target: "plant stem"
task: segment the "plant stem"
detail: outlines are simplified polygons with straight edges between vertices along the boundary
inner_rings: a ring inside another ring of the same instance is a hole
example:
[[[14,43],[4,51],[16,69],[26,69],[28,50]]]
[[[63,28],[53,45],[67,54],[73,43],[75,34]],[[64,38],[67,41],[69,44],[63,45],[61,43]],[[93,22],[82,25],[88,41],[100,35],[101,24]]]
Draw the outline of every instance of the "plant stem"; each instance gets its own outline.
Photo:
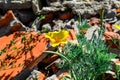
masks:
[[[68,62],[70,66],[69,67],[71,68],[71,72],[74,78],[74,80],[77,80],[75,73],[71,65],[72,65],[71,61],[66,57],[62,54],[57,52],[49,51],[44,51],[45,53],[54,54],[58,55],[63,58],[67,61],[68,61]]]
[[[71,64],[70,60],[62,54],[57,52],[49,51],[44,51],[45,53],[54,54],[58,55],[63,58],[67,61],[68,61],[69,64]]]

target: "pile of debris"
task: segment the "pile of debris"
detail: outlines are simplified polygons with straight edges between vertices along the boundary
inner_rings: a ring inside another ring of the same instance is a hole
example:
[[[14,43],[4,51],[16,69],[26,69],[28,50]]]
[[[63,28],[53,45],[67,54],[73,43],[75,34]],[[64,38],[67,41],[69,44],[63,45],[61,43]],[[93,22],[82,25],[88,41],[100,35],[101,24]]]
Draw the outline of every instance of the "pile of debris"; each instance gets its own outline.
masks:
[[[98,0],[85,0],[87,1],[79,0],[64,0],[66,1],[60,0],[11,0],[4,0],[0,1],[0,42],[1,46],[0,47],[0,80],[30,80],[35,79],[42,80],[46,79],[47,80],[58,80],[63,76],[69,74],[66,72],[56,67],[56,63],[59,63],[60,61],[59,57],[55,55],[49,55],[42,52],[45,50],[51,50],[55,52],[56,48],[50,47],[49,44],[49,40],[45,37],[44,33],[46,33],[50,31],[60,31],[63,29],[67,29],[69,32],[69,36],[67,40],[70,41],[72,40],[73,42],[77,40],[76,38],[76,34],[83,33],[84,33],[87,39],[89,40],[92,38],[92,34],[95,32],[96,37],[98,35],[99,25],[101,24],[100,19],[101,18],[103,9],[105,12],[105,17],[103,20],[103,24],[105,31],[103,38],[103,40],[106,40],[110,46],[111,46],[109,51],[116,53],[120,58],[119,53],[119,45],[116,43],[112,43],[112,38],[120,40],[120,32],[119,34],[120,26],[120,5],[119,0],[113,1],[115,0],[108,0],[104,1]],[[79,31],[78,26],[80,22],[79,22],[78,18],[85,19],[85,22],[91,27],[85,28],[84,28]]]

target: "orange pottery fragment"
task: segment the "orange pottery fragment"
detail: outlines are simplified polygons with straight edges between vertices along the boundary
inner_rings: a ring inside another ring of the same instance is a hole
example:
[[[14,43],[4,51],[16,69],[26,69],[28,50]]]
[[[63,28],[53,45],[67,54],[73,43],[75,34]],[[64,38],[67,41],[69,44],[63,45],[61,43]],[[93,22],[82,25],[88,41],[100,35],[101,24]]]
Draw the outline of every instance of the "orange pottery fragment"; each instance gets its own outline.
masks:
[[[27,66],[29,65],[36,61],[41,55],[42,57],[42,52],[48,48],[46,48],[47,40],[44,36],[43,34],[39,34],[36,32],[16,32],[7,36],[4,36],[0,38],[0,42],[1,46],[0,45],[0,50],[4,49],[4,51],[0,56],[0,80],[6,80],[7,77],[8,79],[8,80],[12,79],[14,77],[18,74],[23,70],[30,67],[31,66]],[[9,79],[8,77],[9,75]]]
[[[0,18],[0,28],[9,24],[15,17],[12,11],[13,10],[9,10],[2,18],[1,20]]]
[[[45,79],[45,75],[41,72],[37,80],[44,80]]]
[[[45,50],[47,50],[47,45],[48,39],[44,37],[44,34],[42,34],[35,32],[26,32],[22,31],[20,32],[15,32],[12,34],[5,36],[4,36],[0,38],[0,46],[1,44],[0,48],[1,52],[0,57],[0,80],[10,80],[19,74],[25,69],[29,68],[31,69],[41,61],[48,55],[46,54],[41,53]],[[74,30],[70,30],[69,33],[70,34],[68,40],[68,41],[70,40],[74,40],[78,39],[76,38]],[[45,77],[44,76],[45,75],[39,76],[42,77],[42,78],[37,79],[39,80],[43,80],[41,79]],[[53,60],[51,59],[56,57],[51,57],[50,59],[48,57],[48,61],[49,60]]]
[[[89,24],[92,26],[99,24],[100,24],[100,20],[98,18],[94,17],[90,19],[88,23]]]
[[[115,31],[114,30],[110,24],[109,23],[105,23],[104,26],[107,30],[107,31],[111,32]]]
[[[53,20],[54,18],[54,17],[53,13],[47,13],[49,14],[45,15],[45,19],[41,20],[41,23],[44,24]]]
[[[59,19],[61,20],[65,20],[70,19],[74,16],[73,15],[71,12],[64,12],[66,13],[59,14]]]
[[[120,35],[118,33],[112,32],[107,32],[107,30],[104,34],[106,40],[109,45],[113,48],[118,48],[119,46],[118,41],[115,43],[114,44],[113,40],[120,40]]]
[[[8,26],[12,21],[16,19],[16,18],[13,12],[11,11],[13,10],[11,10],[7,11],[7,12],[0,20],[0,28],[3,27]],[[11,28],[10,27],[10,32],[18,31],[22,26],[22,23],[19,22],[18,24],[17,21],[14,25],[10,26]]]
[[[116,11],[118,13],[120,13],[120,8],[117,8]]]

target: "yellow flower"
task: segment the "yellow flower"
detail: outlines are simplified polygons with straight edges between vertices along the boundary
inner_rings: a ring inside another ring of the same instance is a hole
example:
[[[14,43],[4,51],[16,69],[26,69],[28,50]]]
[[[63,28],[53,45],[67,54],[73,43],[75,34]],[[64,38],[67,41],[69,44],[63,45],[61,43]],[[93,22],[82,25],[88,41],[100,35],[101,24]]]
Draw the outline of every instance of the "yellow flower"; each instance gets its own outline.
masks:
[[[61,44],[66,44],[67,42],[67,37],[69,36],[69,32],[65,30],[62,30],[60,31],[48,32],[45,36],[45,37],[50,39],[51,42],[53,47],[55,47]]]
[[[116,28],[120,30],[120,25],[114,24],[113,26]]]

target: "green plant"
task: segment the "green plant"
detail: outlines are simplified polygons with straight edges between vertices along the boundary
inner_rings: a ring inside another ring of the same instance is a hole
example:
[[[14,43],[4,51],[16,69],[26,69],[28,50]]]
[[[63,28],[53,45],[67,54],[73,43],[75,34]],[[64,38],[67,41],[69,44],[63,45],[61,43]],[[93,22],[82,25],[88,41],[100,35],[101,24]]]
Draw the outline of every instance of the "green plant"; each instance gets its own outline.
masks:
[[[11,47],[12,46],[16,44],[15,43],[12,39],[10,42]]]
[[[58,55],[61,56],[61,57],[63,61],[65,63],[60,65],[64,66],[62,68],[66,69],[71,75],[74,79],[75,80],[102,80],[100,76],[108,70],[111,70],[112,68],[112,63],[110,61],[111,59],[116,57],[116,55],[111,53],[108,53],[108,51],[105,45],[105,42],[101,40],[96,40],[95,38],[97,38],[98,39],[96,36],[92,41],[86,40],[83,36],[79,35],[81,36],[78,35],[78,39],[79,45],[76,45],[69,43],[63,48],[63,53],[54,52],[48,51],[44,51],[48,53],[53,53]]]
[[[23,34],[21,41],[21,43],[25,43],[26,38]]]
[[[78,22],[79,22],[78,26],[79,30],[86,29],[87,29],[91,26],[87,23],[87,20],[82,20],[80,16],[79,15]]]
[[[45,16],[44,15],[40,15],[40,16],[36,18],[31,26],[33,29],[37,30],[38,29],[40,24],[41,24],[41,20],[45,19]]]
[[[45,15],[40,15],[39,19],[40,17],[40,21],[41,20],[45,19]]]
[[[101,22],[100,30],[98,30],[98,36],[97,36],[93,33],[92,39],[91,40],[87,40],[84,36],[83,34],[79,34],[77,35],[77,39],[79,44],[77,45],[75,45],[71,43],[66,44],[64,48],[63,49],[62,53],[49,51],[45,51],[45,52],[59,55],[62,59],[63,60],[63,64],[60,64],[60,66],[69,72],[74,80],[104,80],[106,79],[101,76],[107,71],[110,70],[112,70],[112,64],[111,59],[116,57],[116,55],[108,52],[108,48],[105,43],[107,43],[103,40],[102,39],[104,31],[103,27],[102,29],[103,23],[103,18],[104,18],[102,15]],[[82,27],[79,24],[80,28]]]
[[[4,48],[0,50],[0,55],[1,55],[5,52],[5,48]]]
[[[116,71],[115,78],[116,76],[117,80],[120,80],[120,66],[118,65],[115,66]]]

